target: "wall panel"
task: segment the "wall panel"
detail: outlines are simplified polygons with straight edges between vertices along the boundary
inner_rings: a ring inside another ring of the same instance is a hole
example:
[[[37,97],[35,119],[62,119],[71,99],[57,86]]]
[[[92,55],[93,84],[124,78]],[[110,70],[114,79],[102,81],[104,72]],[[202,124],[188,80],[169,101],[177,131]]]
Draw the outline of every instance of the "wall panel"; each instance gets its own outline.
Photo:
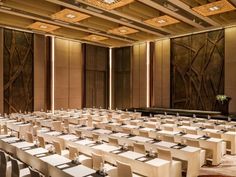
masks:
[[[3,87],[4,83],[3,72],[3,30],[4,29],[0,28],[0,114],[3,114],[4,112],[4,92]]]
[[[179,38],[175,38],[171,40],[171,50],[172,60],[171,58],[172,66],[172,108],[190,109],[209,110],[217,110],[216,95],[224,93],[224,56],[225,58],[224,49],[224,30],[217,30],[219,31],[214,31],[181,37]]]
[[[33,34],[9,29],[4,29],[4,61],[4,112],[9,113],[21,111],[33,111],[34,98],[33,89],[33,73],[34,63],[33,65],[34,59],[33,61],[34,56],[33,52],[34,52]]]
[[[236,27],[232,28],[229,28],[225,29],[225,94],[231,97],[232,99],[230,103],[230,106],[229,111],[233,113],[236,113],[236,91],[235,93],[236,87],[236,56],[236,52],[235,48],[236,44]]]
[[[61,39],[59,38],[55,38],[55,61],[54,66],[55,64],[54,83],[54,90],[55,88],[54,95],[54,104],[55,109],[66,108],[81,108],[82,106],[82,71],[82,47],[81,43],[76,42],[68,40]]]
[[[169,39],[165,39],[156,42],[152,44],[153,49],[153,53],[150,55],[153,55],[153,59],[152,72],[153,70],[152,76],[153,80],[152,83],[152,97],[151,106],[154,107],[160,107],[169,108],[170,106],[170,41]]]
[[[146,107],[147,95],[147,85],[146,87],[147,79],[147,74],[146,76],[147,70],[146,51],[146,43],[141,43],[143,44],[137,44],[133,46],[132,53],[132,107]]]
[[[131,107],[131,47],[124,47],[122,48],[117,48],[113,49],[113,58],[112,62],[113,66],[113,76],[114,82],[113,86],[114,104],[113,108],[119,108],[119,109],[123,108],[127,108]]]
[[[109,62],[108,60],[109,50],[108,48],[85,44],[85,55],[84,53],[85,61],[85,106],[88,107],[93,107],[93,106],[97,107],[108,108],[108,104],[109,92],[108,88],[109,78],[109,71],[108,66]]]

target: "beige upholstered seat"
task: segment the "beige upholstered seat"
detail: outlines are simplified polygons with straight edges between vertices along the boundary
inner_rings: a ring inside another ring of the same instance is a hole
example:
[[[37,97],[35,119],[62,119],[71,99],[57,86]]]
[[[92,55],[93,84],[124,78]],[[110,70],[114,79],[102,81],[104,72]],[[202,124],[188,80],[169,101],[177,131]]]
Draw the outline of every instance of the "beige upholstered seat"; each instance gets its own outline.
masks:
[[[32,143],[34,143],[34,138],[32,133],[30,132],[26,132],[26,141]]]
[[[3,130],[3,134],[8,134],[8,129],[6,125],[2,125]]]
[[[163,129],[167,131],[173,131],[175,129],[172,127],[166,127],[166,125]]]
[[[95,133],[93,133],[92,136],[93,141],[98,141],[99,139],[99,134]]]
[[[139,177],[139,175],[133,174],[132,170],[130,165],[119,161],[116,161],[117,165],[117,177]]]
[[[133,131],[129,128],[124,127],[123,129],[122,127],[122,131],[127,134],[131,134],[132,132]]]
[[[172,136],[167,136],[163,135],[162,138],[163,141],[171,142],[175,142],[174,139],[174,137]]]
[[[50,144],[46,145],[44,138],[45,137],[39,136],[37,136],[37,137],[39,144],[40,147],[48,149],[50,147],[48,146],[52,146]]]
[[[53,141],[53,143],[55,150],[56,153],[65,157],[69,157],[69,151],[67,150],[63,150],[62,147],[61,143],[58,141]]]
[[[186,133],[188,134],[192,134],[197,135],[198,134],[197,130],[186,129]]]
[[[169,150],[158,148],[157,147],[158,157],[158,158],[166,160],[171,161],[170,171],[171,177],[182,177],[182,166],[180,161],[178,161],[172,160],[172,158],[171,151]]]
[[[52,124],[52,129],[56,131],[61,132],[63,131],[62,122],[60,121],[53,121]]]
[[[107,130],[113,131],[113,130],[112,126],[108,125],[106,125],[105,128]]]
[[[144,144],[138,143],[133,143],[134,152],[136,152],[144,154],[146,153]]]
[[[139,130],[139,135],[145,137],[149,137],[149,132],[147,131]]]
[[[75,130],[76,136],[80,138],[82,137],[82,131],[80,130]]]
[[[108,137],[108,141],[110,145],[117,146],[119,146],[119,143],[117,138],[112,137]]]
[[[87,119],[87,126],[89,127],[93,127],[93,120],[91,116],[88,116]]]

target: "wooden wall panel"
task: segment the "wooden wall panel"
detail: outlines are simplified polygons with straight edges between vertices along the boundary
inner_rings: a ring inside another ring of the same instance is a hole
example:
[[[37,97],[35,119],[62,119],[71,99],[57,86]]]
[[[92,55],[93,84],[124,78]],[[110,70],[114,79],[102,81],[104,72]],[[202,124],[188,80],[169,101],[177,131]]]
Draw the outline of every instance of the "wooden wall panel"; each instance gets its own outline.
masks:
[[[54,105],[55,109],[66,108],[81,108],[82,104],[82,84],[81,86],[82,80],[82,47],[80,43],[75,42],[58,38],[55,38],[55,61],[54,65],[55,67],[54,80],[55,78],[54,85]]]
[[[146,76],[147,70],[146,51],[146,43],[141,43],[143,44],[138,44],[133,46],[132,57],[132,106],[137,108],[140,107],[146,107],[147,95],[147,84],[146,86],[147,80],[147,74]]]
[[[3,72],[3,30],[4,29],[0,28],[0,114],[3,114],[4,112],[4,92],[3,87],[4,83]]]
[[[192,35],[171,39],[171,50],[172,60],[171,58],[172,66],[172,108],[190,109],[209,110],[217,110],[216,95],[224,93],[224,56],[225,58],[224,49],[224,30],[217,30],[219,31],[214,31]]]
[[[152,84],[153,82],[151,105],[153,107],[158,107],[169,108],[170,106],[170,40],[168,39],[164,39],[153,43],[153,53],[150,55],[153,55],[153,59],[152,72],[153,70],[152,77],[153,79]]]
[[[49,49],[50,49],[49,42],[49,38],[44,36],[45,35],[34,34],[34,110],[37,111],[41,110],[41,109],[45,110],[50,109],[50,108],[47,103],[50,98],[48,92],[50,92],[51,91],[49,85],[48,87],[47,77],[50,77],[50,71],[48,68],[50,58]]]
[[[4,52],[3,50],[4,56],[4,112],[9,113],[21,111],[33,111],[34,98],[33,91],[33,71],[34,63],[33,56],[34,58],[33,50],[34,46],[33,45],[33,34],[24,32],[7,29],[4,29]]]
[[[108,108],[108,105],[109,91],[108,89],[109,79],[108,60],[109,50],[110,49],[102,47],[86,44],[85,45],[85,56],[84,54],[85,60],[85,107],[93,107],[93,106],[97,107]]]
[[[232,99],[230,103],[229,111],[232,113],[236,113],[236,76],[236,52],[235,48],[236,44],[236,27],[232,27],[234,28],[229,28],[225,29],[225,94],[231,97]]]
[[[122,109],[131,107],[131,47],[124,47],[122,48],[117,48],[113,49],[113,58],[112,62],[113,66],[113,77],[114,81],[113,88],[113,92],[112,90],[114,97],[113,108],[117,108]]]

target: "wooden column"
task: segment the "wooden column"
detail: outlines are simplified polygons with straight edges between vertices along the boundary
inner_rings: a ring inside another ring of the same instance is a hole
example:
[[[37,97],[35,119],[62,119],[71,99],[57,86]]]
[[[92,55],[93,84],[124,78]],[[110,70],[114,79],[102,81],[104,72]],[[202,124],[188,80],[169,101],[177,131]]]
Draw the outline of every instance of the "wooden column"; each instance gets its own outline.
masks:
[[[3,30],[4,29],[0,28],[0,113],[3,114],[4,110],[4,106],[3,108],[4,102],[4,97],[3,92],[4,94],[3,85],[4,85],[3,80]]]

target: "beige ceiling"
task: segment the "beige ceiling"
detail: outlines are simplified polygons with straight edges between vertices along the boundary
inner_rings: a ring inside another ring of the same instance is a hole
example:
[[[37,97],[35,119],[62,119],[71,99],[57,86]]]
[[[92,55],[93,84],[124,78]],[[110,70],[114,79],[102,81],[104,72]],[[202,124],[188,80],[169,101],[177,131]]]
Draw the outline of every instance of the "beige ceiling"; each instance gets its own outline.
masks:
[[[129,3],[120,2],[121,0],[116,0],[117,8],[113,3],[111,8],[107,8],[107,4],[104,6],[97,6],[97,3],[93,4],[93,0],[0,0],[0,25],[31,30],[42,33],[47,33],[74,39],[91,42],[95,44],[110,46],[123,46],[138,42],[153,40],[167,36],[171,36],[228,25],[236,23],[236,11],[234,7],[229,11],[215,14],[215,15],[206,16],[195,10],[198,7],[215,2],[220,0],[129,0]],[[38,28],[29,28],[36,22],[59,27],[54,30],[46,30],[45,25],[38,26]],[[94,35],[104,40],[91,40],[90,35]],[[229,3],[235,7],[236,0],[228,0]],[[70,19],[66,19],[65,15],[69,14]],[[154,20],[150,23],[144,23],[152,19]],[[101,2],[104,0],[96,0]],[[73,19],[75,15],[77,19]],[[166,17],[164,20],[162,17]],[[173,21],[167,21],[171,19]],[[157,24],[155,26],[155,20]]]

